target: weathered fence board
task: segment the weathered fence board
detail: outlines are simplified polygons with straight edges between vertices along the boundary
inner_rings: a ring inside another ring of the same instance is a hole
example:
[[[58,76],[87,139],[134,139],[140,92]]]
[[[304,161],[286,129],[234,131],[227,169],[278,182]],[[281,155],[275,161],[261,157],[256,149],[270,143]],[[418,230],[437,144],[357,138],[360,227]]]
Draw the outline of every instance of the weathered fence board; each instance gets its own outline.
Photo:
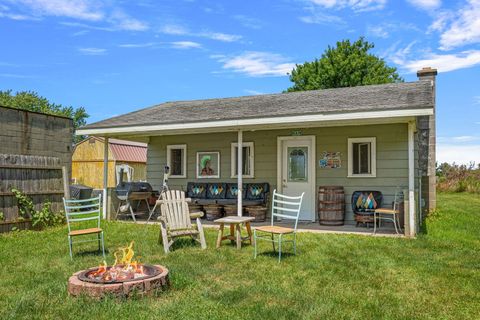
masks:
[[[52,203],[52,210],[59,211],[63,209],[62,200],[64,193],[64,182],[61,163],[59,158],[55,157],[26,155],[0,154],[0,212],[4,212],[5,221],[11,221],[16,220],[19,216],[17,202],[15,197],[11,191],[12,187],[18,189],[31,198],[34,204],[36,210],[40,210],[44,202],[49,201]]]

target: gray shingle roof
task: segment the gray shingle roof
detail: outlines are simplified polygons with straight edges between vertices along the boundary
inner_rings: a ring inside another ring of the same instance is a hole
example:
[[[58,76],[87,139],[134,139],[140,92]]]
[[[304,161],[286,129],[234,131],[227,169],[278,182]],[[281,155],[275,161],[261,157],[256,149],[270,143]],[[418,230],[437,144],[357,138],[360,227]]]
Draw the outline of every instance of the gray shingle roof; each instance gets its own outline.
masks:
[[[243,119],[254,118],[293,116],[315,114],[327,114],[370,111],[415,109],[426,108],[433,108],[433,91],[429,81],[418,81],[414,82],[386,84],[310,91],[214,99],[168,102],[104,120],[87,125],[82,129],[90,129],[146,125],[155,125]]]

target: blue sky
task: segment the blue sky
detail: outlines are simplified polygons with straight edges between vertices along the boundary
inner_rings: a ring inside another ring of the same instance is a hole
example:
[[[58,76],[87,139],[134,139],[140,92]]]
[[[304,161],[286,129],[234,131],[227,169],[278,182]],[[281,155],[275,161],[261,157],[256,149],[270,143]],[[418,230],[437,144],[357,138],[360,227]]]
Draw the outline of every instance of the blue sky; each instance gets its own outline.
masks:
[[[280,92],[291,85],[286,74],[294,65],[319,57],[326,47],[342,39],[356,39],[362,35],[376,45],[374,52],[396,67],[407,82],[416,80],[416,70],[427,65],[439,69],[437,93],[437,131],[439,160],[453,162],[480,161],[480,0],[449,1],[435,0],[318,0],[237,1],[71,0],[0,0],[0,33],[3,45],[0,54],[0,89],[33,90],[57,103],[85,107],[91,116],[89,122],[95,121],[166,101],[235,96]]]

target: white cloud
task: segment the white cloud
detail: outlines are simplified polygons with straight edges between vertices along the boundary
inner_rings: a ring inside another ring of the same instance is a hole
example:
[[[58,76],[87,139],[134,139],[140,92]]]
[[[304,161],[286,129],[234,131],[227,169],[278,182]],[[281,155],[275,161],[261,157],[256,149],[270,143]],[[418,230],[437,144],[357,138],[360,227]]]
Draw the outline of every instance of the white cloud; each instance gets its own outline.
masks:
[[[475,96],[474,98],[473,96],[474,102],[474,104],[480,104],[480,96]]]
[[[263,23],[261,20],[243,15],[234,15],[233,18],[241,23],[241,25],[247,28],[256,29],[261,29],[263,25]]]
[[[113,24],[116,28],[120,30],[135,31],[144,31],[149,28],[147,24],[141,21],[131,17],[121,10],[117,9],[109,16],[108,21]]]
[[[246,53],[231,57],[220,57],[216,59],[224,64],[221,68],[238,73],[240,73],[255,77],[266,76],[284,76],[291,71],[295,67],[294,63],[289,62],[289,59],[278,54],[265,52],[244,52]]]
[[[438,8],[441,4],[441,0],[407,0],[409,3],[418,8],[426,10]]]
[[[30,78],[34,78],[37,76],[27,75],[20,74],[4,73],[0,73],[0,77],[11,78],[23,79]]]
[[[67,17],[85,20],[98,21],[104,18],[104,14],[101,10],[98,1],[84,0],[71,0],[67,1],[63,0],[16,0],[14,1],[10,0],[9,2],[22,5],[31,10],[34,15],[43,16],[56,16]]]
[[[456,144],[448,144],[439,143],[437,146],[437,160],[439,163],[448,162],[446,163],[468,164],[472,161],[476,163],[480,163],[480,144],[466,144],[462,145]]]
[[[340,17],[339,16],[331,15],[325,13],[317,10],[311,10],[311,14],[307,16],[303,16],[299,17],[300,21],[310,24],[330,24],[328,25],[334,24],[338,25],[343,26],[345,25],[345,21]]]
[[[173,24],[168,24],[170,25],[164,25],[164,26],[160,28],[160,32],[165,34],[174,35],[185,35],[189,33],[188,29],[182,26]]]
[[[112,2],[105,0],[11,0],[3,0],[14,5],[17,11],[27,11],[28,15],[12,12],[11,8],[4,5],[0,5],[0,17],[4,16],[13,19],[21,20],[22,19],[36,19],[51,16],[67,18],[98,23],[99,22],[107,23],[110,26],[94,26],[73,22],[60,22],[65,25],[81,27],[88,29],[107,31],[116,31],[120,30],[135,31],[143,31],[148,29],[148,25],[141,21],[130,16],[119,8],[111,6]]]
[[[205,30],[198,32],[192,32],[187,28],[183,26],[175,24],[170,24],[162,26],[159,31],[162,33],[172,35],[185,35],[210,39],[225,42],[232,42],[239,41],[243,37],[239,35],[216,32]]]
[[[367,34],[380,38],[384,38],[385,39],[389,37],[389,33],[388,29],[390,28],[385,28],[385,26],[381,25],[373,25],[375,26],[369,25],[367,28]]]
[[[153,42],[148,42],[146,43],[132,43],[122,44],[118,45],[118,47],[123,48],[142,48],[151,47],[155,45],[155,43]]]
[[[250,95],[261,95],[265,93],[256,90],[246,89],[244,89],[244,92]]]
[[[107,50],[102,48],[96,48],[91,47],[87,48],[79,48],[78,50],[81,54],[86,55],[105,55],[107,52]]]
[[[340,9],[349,8],[355,11],[367,11],[383,9],[387,1],[388,0],[306,0],[314,5],[318,5],[330,9]]]
[[[458,136],[452,137],[453,140],[459,142],[469,142],[476,141],[480,140],[480,137],[476,136],[466,135],[462,136]]]
[[[451,14],[450,24],[446,29],[445,26],[446,22],[437,26],[437,30],[444,27],[445,29],[440,38],[440,49],[447,50],[468,44],[480,43],[480,0],[469,0],[467,5],[460,10],[455,14]]]
[[[480,50],[471,50],[458,53],[444,54],[429,53],[423,58],[410,60],[405,57],[410,54],[410,47],[406,47],[408,48],[397,51],[391,58],[395,63],[406,69],[410,72],[415,72],[424,67],[430,67],[438,69],[438,72],[447,72],[476,66],[480,64]]]
[[[177,42],[172,42],[171,45],[173,48],[180,49],[188,49],[197,48],[201,48],[201,44],[196,42],[188,41],[175,41]]]

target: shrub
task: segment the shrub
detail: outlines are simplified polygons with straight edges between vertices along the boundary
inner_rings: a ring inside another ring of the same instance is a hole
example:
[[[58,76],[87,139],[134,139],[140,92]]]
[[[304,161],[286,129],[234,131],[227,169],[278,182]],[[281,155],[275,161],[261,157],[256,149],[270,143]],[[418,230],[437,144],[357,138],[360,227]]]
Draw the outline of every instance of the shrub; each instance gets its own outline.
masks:
[[[437,188],[439,191],[454,192],[459,192],[480,193],[480,165],[476,168],[473,162],[468,165],[462,165],[443,163],[437,167]]]

